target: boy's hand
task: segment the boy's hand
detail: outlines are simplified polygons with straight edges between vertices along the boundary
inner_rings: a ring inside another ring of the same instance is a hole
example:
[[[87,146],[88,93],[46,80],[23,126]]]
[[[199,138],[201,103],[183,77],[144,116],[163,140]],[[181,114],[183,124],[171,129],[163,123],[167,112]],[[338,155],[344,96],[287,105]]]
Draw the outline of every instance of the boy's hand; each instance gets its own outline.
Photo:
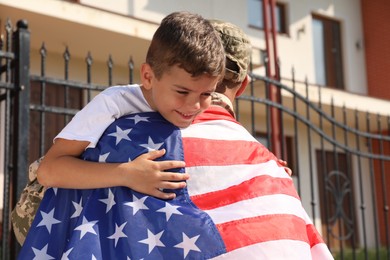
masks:
[[[166,193],[161,190],[166,189],[178,189],[183,188],[187,185],[185,181],[189,179],[189,174],[185,173],[178,173],[165,171],[171,169],[185,167],[185,161],[153,161],[165,154],[165,149],[161,150],[151,151],[138,157],[134,160],[125,164],[127,169],[124,171],[126,186],[136,191],[162,199],[172,199],[176,197],[175,193]]]

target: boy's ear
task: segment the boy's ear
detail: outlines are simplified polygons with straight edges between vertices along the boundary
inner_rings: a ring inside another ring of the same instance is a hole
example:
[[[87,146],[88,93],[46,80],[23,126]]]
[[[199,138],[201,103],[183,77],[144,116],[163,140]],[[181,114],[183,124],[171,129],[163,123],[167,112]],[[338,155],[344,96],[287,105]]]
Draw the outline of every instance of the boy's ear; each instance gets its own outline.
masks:
[[[145,89],[151,89],[152,87],[152,80],[154,76],[153,70],[152,69],[150,65],[146,63],[143,63],[141,66],[141,79],[142,85],[143,85]]]

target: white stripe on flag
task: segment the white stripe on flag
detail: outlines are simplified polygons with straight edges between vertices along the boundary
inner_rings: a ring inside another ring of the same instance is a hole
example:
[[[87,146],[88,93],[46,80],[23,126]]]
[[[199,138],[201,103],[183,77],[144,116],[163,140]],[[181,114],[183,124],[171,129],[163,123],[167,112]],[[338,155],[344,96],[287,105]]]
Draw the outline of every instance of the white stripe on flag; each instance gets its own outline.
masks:
[[[266,175],[277,178],[290,178],[286,173],[284,168],[277,165],[275,161],[269,161],[265,163],[249,165],[248,164],[242,165],[216,166],[205,166],[187,167],[186,172],[193,176],[187,181],[188,185],[187,186],[189,195],[192,196],[200,195],[206,193],[225,189],[251,179],[257,176]]]
[[[276,240],[274,241],[269,241],[248,246],[240,248],[222,255],[221,255],[211,259],[216,260],[235,260],[239,259],[244,260],[254,260],[265,259],[280,260],[284,259],[293,260],[312,259],[310,252],[310,246],[306,243],[302,241],[286,240]]]
[[[218,140],[234,140],[253,141],[257,140],[244,128],[240,125],[236,123],[228,121],[222,120],[214,120],[212,121],[199,123],[191,125],[189,128],[181,129],[181,133],[183,138],[189,137],[196,138],[200,138]],[[221,131],[221,127],[223,127],[223,131]]]
[[[238,202],[225,206],[210,210],[205,210],[206,214],[207,212],[213,220],[215,224],[219,224],[232,221],[248,218],[267,215],[278,214],[285,214],[294,215],[306,221],[306,216],[302,207],[301,202],[297,199],[293,197],[286,195],[279,194],[275,195],[263,196]]]
[[[334,259],[334,258],[331,254],[326,244],[322,243],[314,245],[311,249],[312,256],[313,258],[311,259],[320,260],[327,260]]]

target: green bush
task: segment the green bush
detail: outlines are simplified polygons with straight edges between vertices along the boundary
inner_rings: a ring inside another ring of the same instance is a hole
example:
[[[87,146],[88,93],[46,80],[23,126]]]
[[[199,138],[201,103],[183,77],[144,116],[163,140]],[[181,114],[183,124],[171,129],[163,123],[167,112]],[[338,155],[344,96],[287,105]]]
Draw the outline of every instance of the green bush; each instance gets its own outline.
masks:
[[[380,248],[378,253],[376,249],[367,249],[367,253],[364,249],[361,248],[353,250],[349,248],[343,250],[343,257],[341,257],[341,253],[340,251],[336,252],[333,253],[335,260],[342,260],[340,259],[347,260],[364,260],[369,259],[367,260],[376,259],[385,260],[390,258],[390,252],[388,252],[386,248]],[[379,254],[379,259],[377,254],[377,253]]]

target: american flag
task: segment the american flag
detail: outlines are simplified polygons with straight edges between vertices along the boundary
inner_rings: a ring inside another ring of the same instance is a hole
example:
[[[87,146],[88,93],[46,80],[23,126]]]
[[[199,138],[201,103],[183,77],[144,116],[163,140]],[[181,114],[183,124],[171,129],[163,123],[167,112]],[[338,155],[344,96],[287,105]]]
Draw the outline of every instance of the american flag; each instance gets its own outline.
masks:
[[[294,188],[292,180],[276,162],[276,158],[227,113],[218,107],[213,107],[188,128],[179,129],[166,122],[158,113],[139,113],[120,118],[108,127],[96,147],[86,150],[82,157],[86,160],[105,162],[126,162],[150,150],[166,148],[167,152],[161,160],[186,160],[186,169],[177,169],[177,172],[189,172],[191,177],[186,188],[174,191],[177,195],[174,200],[161,200],[121,187],[87,190],[58,189],[52,188],[47,190],[18,259],[205,259],[282,259],[333,259],[329,251],[306,213]]]

